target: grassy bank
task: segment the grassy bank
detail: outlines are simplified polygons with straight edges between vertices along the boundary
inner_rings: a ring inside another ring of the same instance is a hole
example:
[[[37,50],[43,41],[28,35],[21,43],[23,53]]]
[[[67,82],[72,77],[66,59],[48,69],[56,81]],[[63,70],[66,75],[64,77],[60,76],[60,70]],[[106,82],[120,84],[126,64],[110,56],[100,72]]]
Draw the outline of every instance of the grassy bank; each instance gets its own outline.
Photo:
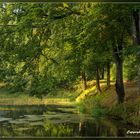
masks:
[[[81,112],[85,112],[91,114],[93,117],[98,118],[104,116],[108,116],[114,119],[118,120],[122,120],[126,123],[128,124],[132,124],[136,126],[140,126],[140,97],[138,94],[138,86],[136,82],[125,82],[125,90],[126,94],[125,96],[125,100],[123,104],[117,105],[117,98],[115,88],[113,81],[109,89],[107,89],[106,85],[107,84],[103,82],[101,83],[102,93],[98,93],[95,86],[89,88],[81,93],[80,96],[77,97],[76,100],[79,104],[79,109]]]
[[[50,104],[65,105],[74,105],[75,103],[75,101],[71,100],[74,98],[72,94],[74,93],[70,92],[72,93],[68,92],[65,96],[64,94],[64,91],[60,91],[57,93],[49,94],[45,96],[41,99],[34,96],[29,96],[29,94],[25,92],[14,92],[9,89],[2,83],[0,85],[0,105],[46,105]]]

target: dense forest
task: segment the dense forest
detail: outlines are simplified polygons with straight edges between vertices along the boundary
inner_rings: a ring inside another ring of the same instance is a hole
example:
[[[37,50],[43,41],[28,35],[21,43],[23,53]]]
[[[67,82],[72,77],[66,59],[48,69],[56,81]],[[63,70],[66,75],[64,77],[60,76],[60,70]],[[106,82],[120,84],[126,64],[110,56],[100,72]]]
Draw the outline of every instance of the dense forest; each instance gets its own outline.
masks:
[[[5,83],[7,88],[13,92],[17,92],[20,94],[26,93],[30,97],[37,97],[42,99],[49,94],[55,97],[60,90],[71,91],[75,94],[75,91],[80,90],[79,94],[73,95],[75,99],[83,92],[90,90],[91,86],[96,86],[96,92],[99,96],[103,95],[105,91],[111,91],[111,87],[113,86],[115,90],[116,101],[119,105],[124,103],[126,100],[127,90],[124,85],[133,82],[136,87],[135,93],[139,98],[140,94],[140,5],[136,4],[131,5],[129,4],[116,4],[110,3],[106,4],[100,3],[64,3],[0,3],[0,10],[1,13],[0,18],[0,79],[1,83]],[[89,100],[93,97],[90,95]]]
[[[100,79],[104,79],[104,73],[106,73],[107,86],[110,87],[110,69],[114,64],[117,70],[114,70],[116,82],[116,90],[118,97],[118,102],[123,102],[125,94],[123,81],[136,79],[140,81],[140,66],[139,62],[140,50],[139,46],[140,42],[139,11],[139,5],[132,5],[89,3],[76,3],[78,4],[64,3],[55,4],[51,3],[41,4],[14,3],[12,4],[1,4],[0,29],[1,51],[0,49],[1,56],[0,63],[1,67],[0,72],[0,78],[16,90],[29,91],[29,94],[33,95],[40,94],[38,95],[46,94],[61,87],[68,88],[72,88],[73,84],[83,79],[83,90],[87,87],[86,81],[89,80],[96,79],[96,85],[99,92],[101,92],[100,83]],[[123,73],[125,70],[125,78]]]

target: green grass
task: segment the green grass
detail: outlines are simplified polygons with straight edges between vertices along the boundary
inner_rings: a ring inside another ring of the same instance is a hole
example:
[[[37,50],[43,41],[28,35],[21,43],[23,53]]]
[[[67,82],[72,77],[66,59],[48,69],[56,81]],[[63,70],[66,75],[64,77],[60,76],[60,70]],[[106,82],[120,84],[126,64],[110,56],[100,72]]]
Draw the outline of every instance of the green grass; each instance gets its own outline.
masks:
[[[106,111],[105,108],[102,107],[100,103],[101,103],[102,98],[98,93],[97,95],[89,97],[88,97],[80,102],[78,105],[78,108],[80,112],[90,114],[93,118],[97,118],[104,117],[106,115]]]
[[[59,89],[58,91],[52,92],[51,92],[44,97],[49,98],[66,98],[72,101],[76,100],[75,99],[79,94],[79,92],[73,90]]]
[[[73,101],[72,100],[73,96],[74,96],[76,95],[71,95],[75,93],[71,92],[71,94],[68,93],[66,93],[67,95],[60,96],[65,93],[64,92],[64,90],[61,94],[61,91],[60,91],[54,95],[54,94],[49,93],[51,94],[45,96],[41,99],[38,98],[34,96],[29,96],[29,94],[25,92],[14,92],[11,90],[5,87],[1,87],[0,90],[0,105],[32,105],[53,104],[72,105],[76,103]],[[71,98],[69,97],[70,95],[71,97]],[[54,96],[56,95],[57,95],[58,96]]]
[[[79,102],[85,99],[87,98],[85,97],[92,96],[96,96],[94,95],[98,94],[98,92],[96,88],[96,81],[94,80],[90,81],[88,81],[87,84],[88,84],[88,88],[86,90],[82,91],[80,95],[78,97],[77,95],[76,102]],[[105,91],[107,88],[106,80],[100,80],[100,85],[103,92],[105,92]],[[114,85],[114,81],[111,81],[110,85]]]

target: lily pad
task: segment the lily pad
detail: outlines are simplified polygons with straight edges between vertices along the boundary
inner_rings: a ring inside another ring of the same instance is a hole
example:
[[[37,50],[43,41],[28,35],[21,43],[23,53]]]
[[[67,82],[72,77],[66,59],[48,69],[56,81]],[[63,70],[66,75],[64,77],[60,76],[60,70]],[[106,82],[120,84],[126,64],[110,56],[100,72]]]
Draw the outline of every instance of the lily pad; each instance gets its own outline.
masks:
[[[24,119],[17,119],[15,120],[8,121],[11,123],[14,124],[26,124],[28,122]]]
[[[0,122],[3,122],[11,120],[11,118],[0,118]]]
[[[40,115],[25,115],[27,121],[40,121],[44,119],[44,116]]]
[[[48,111],[44,114],[52,115],[56,115],[57,113],[54,111]],[[43,114],[43,116],[44,116],[44,115]]]
[[[38,122],[31,122],[30,125],[33,126],[40,126],[41,124],[41,127],[44,123],[40,121]]]
[[[23,128],[25,127],[22,128],[22,127],[14,130],[19,131],[24,131],[32,129],[30,128],[25,128],[27,127]]]
[[[73,108],[60,108],[62,107],[58,108],[58,110],[68,113],[77,113],[77,109]]]

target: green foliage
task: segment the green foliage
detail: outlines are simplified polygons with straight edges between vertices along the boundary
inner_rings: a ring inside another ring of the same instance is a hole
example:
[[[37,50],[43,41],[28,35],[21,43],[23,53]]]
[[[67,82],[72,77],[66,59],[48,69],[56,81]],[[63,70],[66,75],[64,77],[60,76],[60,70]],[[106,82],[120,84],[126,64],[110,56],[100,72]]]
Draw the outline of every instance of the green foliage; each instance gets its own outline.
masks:
[[[128,114],[127,115],[126,108],[127,107],[120,105],[115,106],[114,108],[110,109],[109,114],[112,116],[113,115],[121,118],[125,120],[126,119]]]
[[[124,78],[128,80],[134,80],[136,78],[137,74],[137,67],[136,62],[137,64],[136,60],[136,56],[131,55],[125,60],[124,65]]]
[[[78,106],[79,111],[83,113],[87,113],[94,117],[94,118],[98,118],[102,117],[106,115],[106,111],[101,105],[101,103],[102,97],[98,95],[91,97],[89,97],[83,101],[80,102]]]
[[[44,3],[40,4],[28,3],[5,3],[7,4],[2,4],[0,10],[2,14],[0,16],[0,56],[1,54],[0,63],[0,79],[7,82],[18,91],[28,91],[30,95],[35,95],[40,97],[44,94],[47,94],[51,91],[65,88],[67,89],[72,87],[75,81],[80,81],[81,72],[85,72],[87,80],[93,80],[96,76],[96,66],[100,69],[106,67],[106,63],[109,62],[113,64],[111,70],[111,78],[115,80],[115,69],[112,50],[121,38],[123,35],[124,39],[123,42],[124,48],[132,48],[132,38],[130,34],[131,24],[132,23],[130,19],[131,15],[131,11],[134,7],[127,5],[119,5],[109,4],[105,5],[98,3],[97,4],[91,3]],[[135,56],[139,52],[135,49],[131,49],[132,51],[128,49],[123,49],[124,59],[128,56],[130,56],[129,60],[125,62],[125,66],[128,70],[125,69],[125,77],[130,80],[134,79],[136,75],[136,67],[133,66],[137,64],[131,55]],[[116,44],[113,45],[114,39]]]
[[[105,117],[106,113],[106,109],[104,109],[100,106],[96,106],[96,107],[92,109],[91,113],[94,118],[97,119],[95,118]]]
[[[54,137],[58,136],[56,137],[68,136],[72,136],[73,130],[72,128],[67,125],[63,124],[58,124],[58,125],[51,123],[48,122],[48,119],[47,122],[46,121],[44,125],[46,133],[50,135],[48,136],[56,136]]]
[[[116,78],[116,74],[115,76],[116,72],[116,69],[115,64],[113,64],[110,70],[110,74],[111,78],[110,76],[111,80],[115,80]]]
[[[74,91],[76,90],[70,89],[65,89],[61,88],[63,89],[57,89],[59,90],[52,91],[45,96],[49,98],[55,98],[53,97],[58,98],[65,98],[70,100],[71,101],[75,101],[75,99],[79,94],[79,92]]]
[[[140,106],[139,102],[131,103],[133,102],[129,102],[126,104],[117,105],[111,108],[110,109],[107,113],[109,114],[107,115],[114,116],[127,122],[127,123],[131,123],[135,125],[139,124],[140,123],[139,114],[139,104]]]

